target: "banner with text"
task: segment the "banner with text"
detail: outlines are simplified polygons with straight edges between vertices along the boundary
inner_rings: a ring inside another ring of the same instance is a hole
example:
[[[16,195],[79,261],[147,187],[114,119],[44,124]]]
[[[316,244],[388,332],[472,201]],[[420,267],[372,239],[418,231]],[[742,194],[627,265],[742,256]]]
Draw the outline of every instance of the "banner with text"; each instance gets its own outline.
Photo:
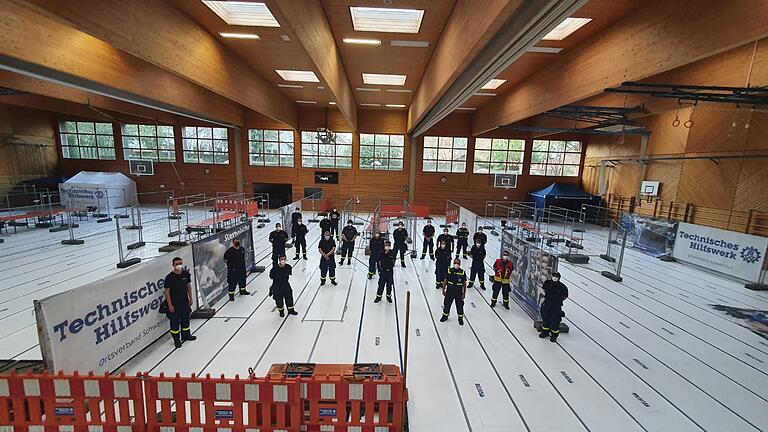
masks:
[[[513,262],[514,268],[511,278],[512,292],[512,297],[534,321],[540,321],[540,306],[544,298],[543,283],[551,277],[552,272],[557,271],[558,259],[555,255],[550,254],[532,244],[521,239],[514,235],[512,231],[504,229],[501,236],[501,251],[506,250],[510,252],[510,258]]]
[[[679,260],[697,265],[751,282],[759,282],[764,263],[766,251],[768,247],[768,238],[686,223],[680,223],[678,229],[673,252],[673,257]]]
[[[227,267],[223,258],[226,251],[231,245],[234,238],[240,239],[241,247],[245,248],[246,270],[252,270],[255,263],[254,247],[252,237],[252,223],[249,221],[217,233],[192,244],[192,250],[194,257],[194,271],[197,282],[200,303],[209,309],[227,293]]]
[[[633,249],[654,257],[659,257],[667,255],[671,255],[674,247],[678,222],[665,219],[659,219],[636,214],[624,213],[621,218],[621,225],[627,232],[626,246]]]
[[[160,314],[158,310],[164,299],[164,279],[171,270],[171,259],[175,256],[181,257],[186,265],[192,265],[192,247],[185,247],[172,253],[128,268],[114,275],[35,302],[35,312],[43,358],[49,371],[112,372],[163,335],[167,334],[169,326],[165,314]]]

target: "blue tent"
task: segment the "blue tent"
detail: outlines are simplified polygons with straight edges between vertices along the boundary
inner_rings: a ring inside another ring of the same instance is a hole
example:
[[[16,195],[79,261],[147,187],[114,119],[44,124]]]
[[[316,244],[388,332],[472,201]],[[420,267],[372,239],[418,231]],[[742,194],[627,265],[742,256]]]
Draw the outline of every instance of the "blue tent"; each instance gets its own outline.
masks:
[[[591,194],[582,190],[579,186],[573,184],[561,183],[553,183],[553,184],[541,190],[528,193],[528,201],[536,203],[537,209],[543,209],[551,206],[555,206],[577,211],[581,210],[583,204],[599,206],[601,201],[600,196]]]

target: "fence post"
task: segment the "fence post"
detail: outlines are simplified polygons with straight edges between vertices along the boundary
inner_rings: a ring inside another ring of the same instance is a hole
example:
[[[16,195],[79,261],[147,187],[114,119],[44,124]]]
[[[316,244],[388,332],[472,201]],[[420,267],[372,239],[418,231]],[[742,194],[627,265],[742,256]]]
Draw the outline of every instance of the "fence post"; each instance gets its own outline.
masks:
[[[670,200],[668,212],[667,219],[671,219],[672,215],[672,210],[675,202],[671,201]]]
[[[631,213],[635,213],[636,199],[635,195],[634,197],[633,195],[631,198],[630,196],[629,208],[629,212]]]
[[[657,199],[658,200],[654,200],[654,204],[653,217],[655,218],[657,217],[657,213],[659,200]]]
[[[84,244],[84,240],[80,239],[75,239],[74,234],[74,223],[72,217],[72,208],[68,205],[67,207],[68,223],[69,239],[63,240],[62,239],[61,244],[66,245],[79,245]]]
[[[125,259],[123,251],[123,246],[121,233],[121,229],[118,215],[115,215],[114,218],[116,226],[117,243],[118,247],[119,257],[119,261],[117,264],[117,268],[125,268],[138,263],[142,260],[137,257],[131,258],[127,260]]]

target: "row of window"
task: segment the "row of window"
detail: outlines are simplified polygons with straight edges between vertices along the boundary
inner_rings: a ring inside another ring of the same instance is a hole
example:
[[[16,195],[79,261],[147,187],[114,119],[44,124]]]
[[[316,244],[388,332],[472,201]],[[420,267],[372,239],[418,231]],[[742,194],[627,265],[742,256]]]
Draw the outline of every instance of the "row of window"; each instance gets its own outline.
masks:
[[[73,159],[93,159],[116,160],[112,123],[80,122],[62,122],[60,127],[63,158]],[[159,162],[176,162],[173,126],[128,124],[122,126],[124,159],[149,159]],[[475,141],[473,174],[522,173],[525,140],[478,137]],[[534,140],[529,175],[578,176],[583,144],[577,141]],[[290,130],[269,130],[251,129],[248,134],[250,166],[293,167],[295,154],[294,133]],[[301,131],[301,167],[312,168],[352,169],[352,133],[336,133],[336,143],[324,144],[315,132]],[[227,128],[197,127],[182,127],[183,159],[184,163],[229,164]],[[422,171],[429,172],[464,173],[467,168],[468,138],[463,137],[442,137],[424,136]],[[404,135],[360,134],[360,169],[402,171],[404,167]]]

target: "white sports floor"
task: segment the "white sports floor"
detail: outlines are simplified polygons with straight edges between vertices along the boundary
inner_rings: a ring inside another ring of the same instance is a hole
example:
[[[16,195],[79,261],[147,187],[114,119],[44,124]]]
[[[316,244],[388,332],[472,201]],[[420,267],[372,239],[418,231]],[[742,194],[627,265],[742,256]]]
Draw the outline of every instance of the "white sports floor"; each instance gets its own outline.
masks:
[[[768,431],[768,341],[709,304],[768,310],[768,294],[747,291],[742,285],[680,264],[666,263],[627,249],[621,285],[599,275],[601,260],[594,260],[589,268],[561,261],[560,270],[572,296],[564,306],[571,331],[552,343],[538,338],[529,317],[513,302],[511,311],[490,307],[490,291],[469,290],[466,300],[466,324],[459,327],[454,310],[448,322],[439,323],[442,296],[434,287],[434,261],[407,258],[407,269],[395,268],[396,303],[373,303],[377,279],[367,280],[367,258],[360,243],[352,266],[337,266],[338,286],[319,287],[317,243],[320,230],[310,223],[309,261],[292,262],[293,249],[287,251],[295,272],[291,280],[299,316],[280,319],[268,294],[268,273],[250,275],[247,284],[252,296],[221,304],[215,318],[191,322],[197,339],[174,351],[170,337],[159,340],[122,368],[126,372],[245,375],[251,367],[261,376],[274,363],[297,362],[338,363],[371,362],[402,364],[406,291],[412,292],[408,380],[410,426],[415,431]],[[49,234],[46,229],[5,236],[6,243],[0,245],[0,359],[39,359],[32,301],[117,272],[114,227],[85,221],[78,232],[87,239],[84,246],[60,246],[67,233]],[[269,269],[268,226],[254,231],[258,260]],[[487,269],[499,252],[499,236],[489,235]],[[157,254],[156,244],[142,250],[146,257]],[[421,235],[413,241],[420,255]]]

